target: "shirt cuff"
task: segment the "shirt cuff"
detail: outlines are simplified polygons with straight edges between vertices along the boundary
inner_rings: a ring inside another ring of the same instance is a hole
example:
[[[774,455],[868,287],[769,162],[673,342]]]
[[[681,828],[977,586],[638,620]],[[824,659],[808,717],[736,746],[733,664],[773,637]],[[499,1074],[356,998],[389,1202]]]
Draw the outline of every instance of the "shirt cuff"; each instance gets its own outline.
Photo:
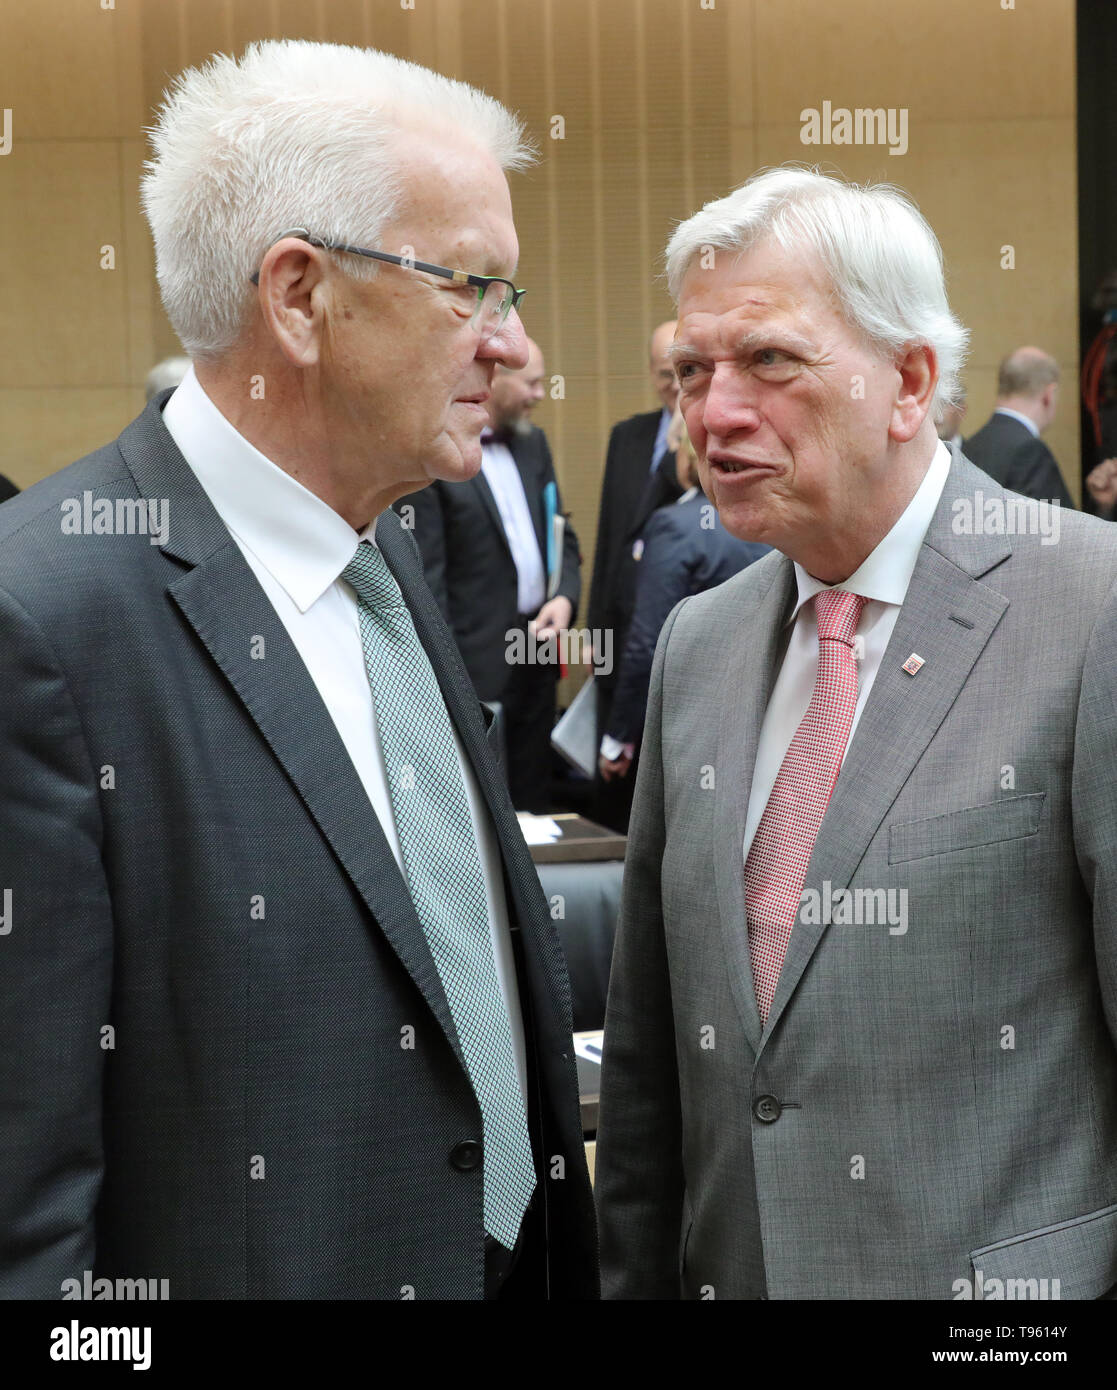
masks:
[[[623,744],[608,734],[604,734],[602,739],[599,753],[611,762],[616,760],[624,753],[630,760],[634,755],[635,747],[633,743]]]

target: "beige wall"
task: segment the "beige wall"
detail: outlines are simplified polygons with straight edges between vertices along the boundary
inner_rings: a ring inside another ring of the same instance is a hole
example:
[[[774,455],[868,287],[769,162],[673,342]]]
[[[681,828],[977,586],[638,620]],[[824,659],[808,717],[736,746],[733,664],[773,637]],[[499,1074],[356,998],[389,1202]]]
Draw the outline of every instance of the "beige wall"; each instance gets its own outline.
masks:
[[[565,377],[565,401],[546,401],[537,415],[554,444],[562,488],[590,566],[605,440],[612,421],[654,404],[644,377],[645,340],[653,325],[671,312],[658,260],[672,223],[766,164],[807,159],[857,178],[888,178],[913,194],[943,242],[953,306],[973,332],[968,429],[991,409],[997,359],[1023,342],[1052,350],[1064,369],[1066,403],[1049,439],[1078,495],[1076,195],[1073,0],[1019,0],[1015,11],[972,0],[937,0],[933,6],[884,0],[517,0],[380,0],[118,0],[48,0],[0,0],[0,107],[13,109],[13,150],[0,160],[0,470],[25,486],[115,435],[142,405],[141,382],[150,364],[178,347],[158,305],[150,243],[136,200],[145,125],[168,75],[216,50],[236,51],[253,38],[287,35],[380,46],[479,84],[522,112],[545,156],[541,166],[513,182],[527,323],[546,351],[548,371]],[[807,147],[800,143],[800,110],[836,106],[907,108],[910,149],[899,158],[878,147]],[[1004,244],[1015,247],[1015,270],[999,268]],[[102,246],[114,247],[115,270],[101,269]],[[565,139],[549,138],[555,115],[565,119]]]

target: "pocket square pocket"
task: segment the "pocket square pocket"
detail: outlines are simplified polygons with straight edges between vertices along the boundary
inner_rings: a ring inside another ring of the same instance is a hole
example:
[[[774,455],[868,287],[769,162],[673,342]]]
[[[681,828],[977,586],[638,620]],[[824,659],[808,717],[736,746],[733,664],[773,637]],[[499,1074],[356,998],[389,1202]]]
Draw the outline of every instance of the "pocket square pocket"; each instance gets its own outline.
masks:
[[[1027,1232],[969,1252],[977,1285],[977,1270],[982,1272],[983,1297],[1071,1299],[1105,1299],[1117,1279],[1117,1203],[1071,1219]],[[995,1293],[989,1289],[991,1279],[999,1279],[1004,1289]]]
[[[888,863],[894,864],[1032,835],[1038,831],[1047,792],[1039,792],[1007,798],[927,819],[890,826]]]

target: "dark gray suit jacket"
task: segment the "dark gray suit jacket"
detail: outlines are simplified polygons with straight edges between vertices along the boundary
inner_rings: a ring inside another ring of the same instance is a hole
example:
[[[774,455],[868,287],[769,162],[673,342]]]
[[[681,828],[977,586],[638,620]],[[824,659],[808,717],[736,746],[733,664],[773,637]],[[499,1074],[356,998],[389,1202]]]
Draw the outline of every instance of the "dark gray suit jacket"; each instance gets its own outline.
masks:
[[[1008,415],[994,413],[986,423],[962,445],[965,456],[1004,487],[1037,500],[1058,499],[1062,507],[1073,508],[1074,503],[1064,482],[1053,453],[1042,439],[1036,437],[1019,421]]]
[[[418,493],[406,495],[393,506],[403,515],[413,508],[414,537],[420,551],[428,584],[451,628],[480,700],[501,701],[509,678],[506,632],[517,627],[517,572],[495,498],[482,471],[470,480],[454,483],[436,481]],[[551,454],[543,431],[534,427],[527,436],[515,436],[505,441],[519,470],[545,569],[547,551],[545,531],[543,493],[546,484],[556,482],[558,509],[562,511]],[[568,520],[565,528],[560,577],[556,595],[569,598],[576,617],[581,592],[580,557],[578,538]]]
[[[605,1295],[624,1298],[951,1299],[999,1279],[1002,1297],[1025,1298],[1046,1279],[1046,1298],[1098,1299],[1117,1282],[1117,533],[1099,520],[1060,510],[1058,539],[966,529],[975,498],[1012,499],[956,451],[942,498],[922,544],[903,606],[821,824],[771,1012],[760,1025],[748,944],[742,848],[757,747],[796,589],[792,561],[772,553],[716,589],[681,601],[667,621],[657,648],[629,840],[605,1031],[596,1175]],[[913,677],[902,666],[913,652],[925,663]]]
[[[171,1298],[478,1298],[483,1290],[482,1168],[460,1144],[481,1137],[481,1121],[441,985],[404,881],[334,724],[281,621],[160,420],[165,392],[114,442],[22,494],[0,510],[0,886],[11,890],[10,932],[0,943],[0,1297],[58,1297],[62,1280],[83,1275],[169,1278]],[[549,1245],[539,1276],[556,1298],[595,1296],[594,1232],[571,1045],[571,1006],[561,949],[459,656],[424,582],[414,543],[387,512],[376,537],[403,592],[484,795],[501,848],[528,1046],[529,1116]],[[59,506],[88,489],[97,497],[168,499],[170,540],[160,547],[143,535],[62,535]]]

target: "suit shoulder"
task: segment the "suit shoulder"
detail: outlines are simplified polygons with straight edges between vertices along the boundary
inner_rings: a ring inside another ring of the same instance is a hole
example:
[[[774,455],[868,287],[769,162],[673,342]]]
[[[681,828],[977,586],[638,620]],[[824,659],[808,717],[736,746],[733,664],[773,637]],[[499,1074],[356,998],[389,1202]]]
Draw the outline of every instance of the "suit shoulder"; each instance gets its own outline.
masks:
[[[782,566],[789,563],[781,553],[772,549],[721,584],[685,599],[685,608],[679,616],[677,631],[705,639],[704,634],[713,626],[723,633],[727,627],[737,629],[747,624],[756,609],[759,600],[779,578]]]
[[[86,491],[98,496],[134,495],[137,489],[124,463],[117,441],[113,441],[27,488],[0,508],[0,585],[24,573],[30,557],[63,545],[73,539],[63,531],[62,523],[65,505],[76,501],[80,504]]]
[[[639,434],[651,428],[658,428],[658,423],[662,414],[661,409],[648,412],[640,412],[614,424],[611,431],[611,438],[620,441],[634,434]]]

